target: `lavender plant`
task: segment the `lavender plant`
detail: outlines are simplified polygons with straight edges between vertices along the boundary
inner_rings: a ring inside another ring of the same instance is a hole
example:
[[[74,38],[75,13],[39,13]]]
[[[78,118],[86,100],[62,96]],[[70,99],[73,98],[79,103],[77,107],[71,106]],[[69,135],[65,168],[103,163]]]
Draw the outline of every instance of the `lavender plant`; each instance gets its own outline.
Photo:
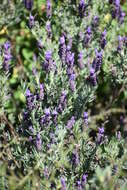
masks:
[[[24,189],[52,189],[71,190],[75,189],[79,190],[88,189],[114,189],[121,186],[121,189],[126,189],[126,156],[127,152],[126,145],[126,135],[124,135],[122,127],[125,123],[125,115],[126,111],[124,106],[121,108],[117,105],[106,107],[106,110],[96,112],[97,108],[96,102],[97,98],[97,91],[101,82],[110,80],[110,85],[118,85],[126,87],[126,48],[127,42],[126,37],[123,33],[124,19],[125,15],[119,1],[83,0],[75,1],[65,0],[59,5],[54,3],[50,0],[46,0],[46,13],[41,22],[37,17],[32,10],[33,6],[33,1],[24,1],[24,4],[29,13],[28,24],[28,28],[36,41],[36,59],[30,76],[22,82],[21,88],[23,89],[26,101],[19,119],[15,125],[17,141],[22,143],[17,143],[11,147],[11,154],[16,162],[13,169],[15,177],[6,176],[6,183],[9,189],[20,189],[24,186]],[[9,62],[11,58],[10,51],[10,44],[6,43],[2,49],[3,55],[3,68],[6,72],[9,68]],[[114,116],[116,124],[116,136],[113,132],[114,128],[112,122]],[[122,113],[124,118],[121,123],[117,117]],[[23,177],[18,176],[17,168],[22,173]]]

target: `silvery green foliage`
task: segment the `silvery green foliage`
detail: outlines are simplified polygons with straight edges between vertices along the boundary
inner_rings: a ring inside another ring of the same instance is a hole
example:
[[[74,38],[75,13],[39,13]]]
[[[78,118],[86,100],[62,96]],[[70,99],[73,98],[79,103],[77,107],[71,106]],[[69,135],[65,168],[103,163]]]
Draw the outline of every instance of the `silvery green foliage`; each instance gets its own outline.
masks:
[[[36,16],[30,14],[28,26],[32,34],[35,38],[37,42],[38,53],[36,63],[34,64],[32,76],[29,77],[29,82],[24,81],[25,86],[24,93],[26,97],[26,104],[19,122],[16,129],[19,138],[25,138],[20,144],[15,144],[11,150],[12,155],[18,164],[14,166],[14,170],[18,167],[22,169],[22,174],[26,176],[19,179],[13,178],[14,182],[18,182],[15,187],[9,182],[11,188],[20,189],[23,185],[27,189],[35,188],[44,189],[59,189],[63,190],[67,189],[71,190],[76,189],[106,189],[106,185],[109,185],[109,189],[114,188],[121,183],[120,180],[126,181],[126,177],[121,177],[122,166],[125,167],[126,155],[126,150],[125,143],[118,134],[114,137],[106,135],[105,123],[95,124],[92,127],[92,122],[89,118],[90,116],[87,112],[91,103],[96,99],[96,92],[99,82],[99,75],[103,71],[106,81],[109,76],[112,77],[112,68],[116,69],[115,75],[112,82],[121,83],[126,82],[123,60],[126,56],[126,43],[125,38],[121,38],[123,45],[119,44],[118,37],[121,31],[117,29],[123,26],[117,21],[111,18],[111,11],[113,7],[109,3],[109,1],[102,1],[88,0],[83,4],[78,1],[65,1],[60,6],[54,5],[51,10],[51,0],[47,0],[49,13],[47,18],[40,23],[36,20]],[[118,166],[118,172],[113,168]]]
[[[0,0],[0,13],[1,17],[0,22],[0,28],[1,30],[3,26],[4,28],[6,24],[6,28],[7,26],[11,26],[20,22],[21,20],[21,16],[23,13],[23,11],[22,0],[17,1],[17,3],[13,3],[15,2],[11,0]]]
[[[0,116],[2,116],[4,114],[5,110],[4,110],[6,106],[6,104],[8,100],[10,95],[9,96],[9,92],[8,79],[9,75],[8,71],[4,71],[3,66],[3,57],[2,53],[3,55],[2,48],[2,44],[0,47],[0,90],[1,88],[0,95]]]

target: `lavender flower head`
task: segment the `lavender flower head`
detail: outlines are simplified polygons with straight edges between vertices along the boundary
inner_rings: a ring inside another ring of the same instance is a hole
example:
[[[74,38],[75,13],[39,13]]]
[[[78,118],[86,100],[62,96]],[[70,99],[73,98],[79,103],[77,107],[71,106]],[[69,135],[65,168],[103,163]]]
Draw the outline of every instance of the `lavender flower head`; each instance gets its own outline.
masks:
[[[76,88],[76,86],[75,81],[70,79],[69,82],[69,86],[71,91],[74,92]]]
[[[12,57],[10,50],[11,46],[10,42],[8,41],[6,41],[3,46],[4,51],[3,52],[3,67],[5,71],[8,71],[9,69],[9,62],[11,61]]]
[[[67,96],[66,91],[63,90],[60,97],[58,108],[58,112],[60,112],[61,113],[64,109],[66,107],[67,101]]]
[[[59,55],[62,62],[63,63],[65,63],[66,57],[66,47],[65,40],[65,36],[64,35],[60,37],[59,42],[60,43],[59,48]]]
[[[86,112],[85,111],[83,116],[86,127],[88,127],[88,113]]]
[[[104,132],[104,128],[103,127],[98,129],[97,142],[101,144],[103,142]]]
[[[99,52],[96,48],[95,52],[96,56],[94,60],[93,61],[92,66],[95,70],[96,72],[100,70],[102,63],[102,57],[103,59],[102,51]]]
[[[77,188],[77,190],[83,190],[82,187],[81,181],[78,180],[76,184]]]
[[[107,33],[105,29],[103,33],[102,31],[100,44],[102,49],[104,49],[107,43],[106,39],[106,35]]]
[[[97,82],[95,70],[96,69],[90,68],[90,72],[89,79],[92,85],[95,86],[97,85]]]
[[[123,40],[124,40],[122,36],[119,35],[118,38],[118,44],[117,51],[120,52],[122,50],[123,46]]]
[[[66,128],[69,130],[71,130],[75,123],[75,119],[73,115],[70,120],[68,120]]]
[[[51,22],[49,21],[47,21],[46,25],[46,29],[48,38],[51,38],[52,36],[52,35]]]
[[[26,92],[25,96],[26,94],[26,104],[29,111],[31,111],[34,107],[34,98],[35,98],[33,94],[31,93],[29,89],[27,89]]]
[[[11,45],[9,41],[6,41],[4,44],[4,50],[6,51],[10,49]]]
[[[99,18],[98,16],[94,16],[92,21],[92,25],[93,27],[97,27],[98,26]]]
[[[51,118],[51,113],[50,108],[45,108],[44,110],[44,114],[41,118],[41,124],[43,125],[47,125],[48,126],[50,122]]]
[[[40,38],[37,42],[37,46],[39,49],[40,51],[43,47],[43,44],[41,39]]]
[[[119,130],[116,135],[118,140],[120,141],[121,137],[121,132]]]
[[[42,142],[40,133],[38,133],[36,137],[36,147],[38,151],[40,151],[42,147]]]
[[[50,60],[52,57],[52,51],[49,50],[45,52],[45,58],[46,60]]]
[[[89,44],[91,39],[92,31],[90,26],[89,26],[86,31],[83,44],[85,46],[83,47],[88,47]]]
[[[77,166],[80,162],[80,160],[78,150],[75,149],[73,152],[72,157],[72,161],[73,165]]]
[[[120,0],[114,0],[114,5],[117,7],[121,6],[120,5]]]
[[[61,190],[66,190],[67,188],[66,187],[66,183],[64,178],[62,176],[61,178]]]
[[[29,130],[33,135],[34,131],[34,128],[31,126],[29,126]]]
[[[123,12],[121,7],[120,6],[119,13],[118,20],[121,25],[124,21],[125,15],[126,15],[125,12]]]
[[[56,125],[57,121],[58,113],[56,109],[54,109],[52,113],[53,119],[53,121]]]
[[[53,70],[54,66],[54,63],[52,57],[52,52],[53,51],[49,50],[45,52],[45,60],[43,64],[45,65],[43,65],[45,70],[45,71],[49,72],[49,71]]]
[[[62,36],[60,38],[60,43],[62,46],[65,42],[65,38],[66,37]]]
[[[80,0],[79,3],[79,8],[78,6],[79,11],[79,15],[81,18],[85,16],[86,12],[86,5],[84,1],[85,0]]]
[[[83,69],[84,68],[83,59],[83,53],[81,51],[78,55],[78,64],[80,69]]]
[[[51,18],[52,14],[52,5],[51,0],[46,0],[46,12],[47,18]]]
[[[86,185],[88,175],[86,174],[85,173],[82,177],[82,187],[85,187],[85,183]]]
[[[44,84],[40,84],[40,88],[39,99],[42,100],[44,99]]]
[[[67,50],[70,51],[72,47],[72,41],[73,43],[72,38],[69,38],[69,41],[67,45]]]
[[[28,24],[30,29],[32,29],[32,27],[33,27],[35,23],[34,16],[33,17],[30,13],[29,19],[29,23]]]
[[[33,0],[24,0],[24,4],[26,9],[31,10],[33,6]]]

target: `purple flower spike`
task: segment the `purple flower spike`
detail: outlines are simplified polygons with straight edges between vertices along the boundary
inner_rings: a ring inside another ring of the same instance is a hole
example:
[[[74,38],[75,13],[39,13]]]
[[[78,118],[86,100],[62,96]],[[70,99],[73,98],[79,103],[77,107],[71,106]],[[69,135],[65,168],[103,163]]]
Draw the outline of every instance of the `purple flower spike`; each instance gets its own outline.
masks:
[[[69,130],[71,130],[75,123],[75,119],[73,115],[70,120],[68,120],[66,128]]]
[[[46,116],[49,116],[50,114],[50,108],[45,108],[44,112]]]
[[[46,25],[46,29],[48,38],[52,38],[52,34],[51,23],[50,21],[47,21]]]
[[[103,128],[99,128],[98,131],[97,138],[97,142],[101,144],[103,142],[104,134],[104,128],[102,127]]]
[[[117,7],[121,6],[120,5],[120,0],[114,0],[114,5]]]
[[[42,40],[38,40],[37,43],[37,45],[40,51],[43,47],[43,45]]]
[[[34,133],[34,130],[32,126],[30,126],[29,129],[30,132],[33,133]]]
[[[59,42],[60,43],[59,50],[59,55],[62,62],[64,65],[66,58],[66,47],[65,40],[65,36],[64,35],[60,37]]]
[[[86,112],[84,112],[84,116],[83,116],[86,127],[88,127],[88,113]]]
[[[79,11],[79,15],[81,18],[85,16],[86,12],[86,5],[84,1],[85,0],[80,0],[79,3],[79,8],[78,6]]]
[[[85,187],[85,183],[86,185],[88,175],[86,174],[85,173],[82,177],[82,187]]]
[[[119,130],[117,133],[117,138],[120,142],[121,136],[121,132]]]
[[[11,45],[9,41],[6,41],[4,44],[4,50],[7,51],[10,49]]]
[[[102,63],[102,57],[103,59],[102,51],[98,52],[97,48],[95,51],[96,56],[93,61],[92,66],[94,68],[96,72],[100,70]]]
[[[106,39],[106,35],[107,33],[105,29],[103,33],[102,31],[100,44],[102,49],[104,49],[107,43]]]
[[[77,190],[83,190],[82,187],[81,181],[77,181]]]
[[[45,52],[45,57],[48,62],[52,57],[52,51],[49,50]]]
[[[122,11],[121,7],[120,7],[118,19],[120,24],[122,24],[124,22],[125,14],[126,16],[125,12]]]
[[[78,55],[78,64],[80,69],[83,69],[84,68],[83,59],[83,53],[81,51]]]
[[[29,89],[27,89],[26,92],[26,97],[28,97],[32,95]]]
[[[72,92],[74,92],[76,88],[75,81],[73,80],[69,80],[69,85]]]
[[[89,44],[91,40],[92,30],[91,32],[91,27],[89,26],[86,31],[83,44],[85,46],[83,47],[88,47]]]
[[[3,46],[4,51],[3,52],[3,59],[4,57],[3,64],[3,68],[5,71],[9,71],[9,65],[10,67],[9,62],[11,61],[12,57],[10,50],[11,46],[10,42],[8,41],[6,41]]]
[[[66,183],[64,178],[62,176],[61,179],[61,187],[62,185],[61,190],[66,190],[67,188],[66,187]]]
[[[92,25],[93,27],[97,27],[98,26],[99,18],[98,16],[94,16],[93,18]]]
[[[78,166],[80,162],[80,160],[78,150],[75,149],[72,154],[72,161],[73,165]]]
[[[44,99],[44,85],[42,84],[40,84],[40,88],[39,99],[42,100]]]
[[[42,147],[42,142],[41,137],[39,132],[36,137],[36,147],[38,151],[40,151]]]
[[[90,74],[89,77],[90,81],[93,86],[96,86],[97,83],[95,71],[92,67],[90,70]]]
[[[46,72],[50,72],[50,71],[54,70],[55,66],[55,63],[52,58],[52,52],[53,51],[49,50],[45,52],[45,61],[43,62],[43,66]]]
[[[24,4],[26,9],[31,10],[33,6],[33,0],[24,0]]]
[[[123,36],[122,38],[119,34],[118,39],[118,44],[117,51],[120,52],[122,50],[123,46],[123,39],[124,41]]]
[[[57,121],[58,113],[55,108],[52,113],[53,119],[53,121],[56,125]]]
[[[33,139],[32,136],[29,136],[29,141],[30,143]]]
[[[35,97],[34,96],[30,91],[28,88],[26,91],[26,95],[25,93],[26,97],[26,101],[27,107],[29,110],[29,111],[33,109],[34,107],[34,101]]]
[[[46,0],[46,10],[47,18],[51,18],[52,14],[52,7],[51,0]]]
[[[60,38],[60,43],[62,46],[65,42],[65,38],[66,37],[62,36]]]
[[[32,29],[32,27],[33,27],[35,23],[34,16],[33,17],[30,13],[29,20],[29,28]]]

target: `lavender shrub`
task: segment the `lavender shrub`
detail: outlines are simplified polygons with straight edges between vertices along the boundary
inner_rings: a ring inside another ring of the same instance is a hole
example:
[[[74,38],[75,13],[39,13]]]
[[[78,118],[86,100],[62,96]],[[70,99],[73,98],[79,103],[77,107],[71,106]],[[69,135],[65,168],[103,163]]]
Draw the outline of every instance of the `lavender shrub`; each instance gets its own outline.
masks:
[[[38,64],[34,64],[33,73],[23,81],[23,87],[25,99],[25,105],[18,121],[15,125],[18,140],[23,139],[21,143],[15,145],[11,150],[11,156],[14,157],[15,172],[18,177],[16,169],[18,168],[25,177],[12,180],[17,181],[15,189],[21,189],[21,187],[28,189],[34,188],[46,190],[51,189],[71,190],[75,189],[79,190],[88,189],[116,189],[120,182],[121,178],[121,173],[126,166],[125,162],[127,149],[122,148],[126,145],[122,131],[121,126],[116,118],[116,126],[117,135],[113,135],[114,129],[110,124],[112,122],[111,115],[116,114],[125,113],[125,108],[122,109],[112,101],[116,98],[114,91],[113,98],[109,101],[109,105],[101,112],[98,101],[97,96],[98,89],[100,85],[109,79],[112,86],[117,85],[124,85],[124,89],[127,83],[126,74],[126,57],[127,49],[126,36],[123,35],[122,30],[125,15],[119,1],[85,0],[76,1],[66,0],[59,5],[55,4],[51,0],[47,0],[45,7],[46,14],[42,23],[37,16],[35,18],[34,11],[29,13],[28,28],[32,36],[36,41],[37,60]],[[3,67],[11,61],[10,44],[6,43],[1,49],[1,58]],[[27,10],[33,10],[33,1],[24,1]],[[114,165],[119,165],[117,175],[112,173]],[[126,181],[125,175],[121,180]],[[13,189],[9,181],[8,186]],[[10,67],[5,66],[6,70]],[[3,136],[0,141],[3,142]]]

